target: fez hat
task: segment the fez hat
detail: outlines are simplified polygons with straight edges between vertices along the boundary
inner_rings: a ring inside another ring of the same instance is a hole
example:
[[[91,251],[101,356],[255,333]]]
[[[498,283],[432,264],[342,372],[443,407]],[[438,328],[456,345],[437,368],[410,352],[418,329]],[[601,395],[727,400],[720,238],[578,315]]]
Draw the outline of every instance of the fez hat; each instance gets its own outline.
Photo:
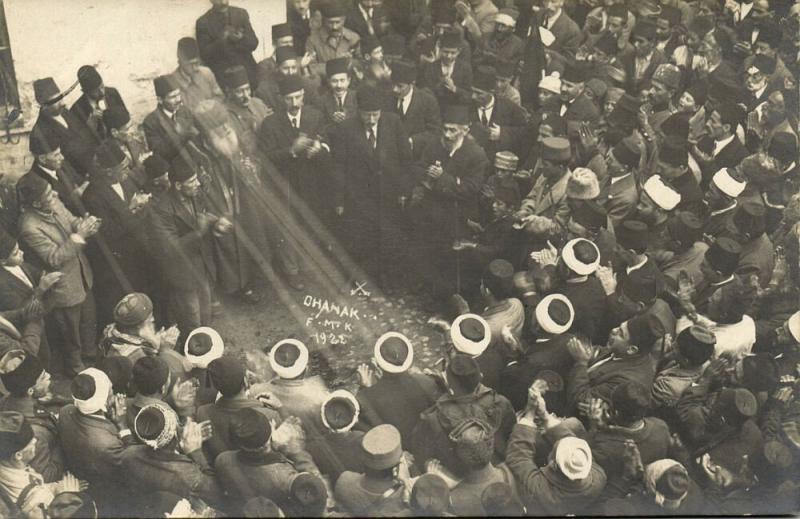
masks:
[[[57,85],[55,81],[51,76],[46,78],[38,79],[33,82],[34,93],[35,99],[39,105],[46,106],[54,103],[61,99],[61,90]]]
[[[23,395],[27,390],[35,385],[44,368],[36,356],[21,350],[11,350],[2,356],[3,366],[9,366],[12,359],[19,359],[19,363],[12,369],[7,369],[0,374],[0,379],[5,387],[10,391],[12,395]]]
[[[185,60],[192,60],[199,57],[199,47],[197,41],[193,38],[189,37],[185,37],[178,40],[178,55],[180,59]]]
[[[208,371],[209,377],[213,385],[223,397],[228,397],[234,396],[239,393],[244,386],[245,372],[245,367],[241,361],[235,358],[228,356],[223,356],[213,360],[208,365]]]
[[[741,252],[741,247],[735,240],[725,237],[720,237],[712,242],[705,254],[705,258],[712,267],[723,275],[728,276],[734,273],[738,265]]]
[[[494,91],[496,84],[496,72],[493,67],[485,66],[479,66],[476,70],[473,77],[473,88],[481,91],[490,93]]]
[[[415,64],[406,60],[395,60],[391,66],[391,78],[393,83],[397,83],[408,84],[413,83],[416,79],[416,75],[417,73]]]
[[[9,458],[14,454],[27,446],[33,438],[33,431],[30,425],[21,413],[14,411],[4,411],[0,413],[0,460],[5,460]]]
[[[623,248],[633,250],[639,252],[646,249],[649,239],[649,230],[647,225],[641,221],[631,220],[624,220],[615,229],[616,233],[617,243]]]
[[[677,348],[678,352],[692,363],[692,365],[699,366],[712,356],[715,348],[716,338],[712,332],[702,325],[692,325],[682,330],[676,337]]]
[[[230,433],[231,443],[235,448],[249,450],[255,450],[261,448],[269,441],[272,434],[271,424],[265,415],[254,408],[241,408],[232,416],[230,424]]]
[[[279,82],[279,88],[280,94],[284,96],[288,95],[304,90],[304,84],[302,79],[299,75],[293,74],[295,75],[283,76]]]
[[[154,86],[155,92],[157,97],[162,98],[166,97],[173,92],[181,89],[170,76],[163,75],[155,78],[154,81]]]
[[[364,111],[378,111],[382,109],[383,104],[383,98],[381,92],[375,87],[368,85],[363,85],[357,92],[357,101],[359,110]]]
[[[223,76],[223,82],[225,87],[230,90],[233,90],[245,85],[249,85],[249,80],[246,69],[240,65],[226,69]]]
[[[350,60],[346,57],[341,57],[328,60],[325,64],[326,76],[329,78],[337,74],[347,74],[349,71],[349,64]]]
[[[444,106],[442,117],[442,122],[445,124],[469,125],[470,121],[469,116],[469,111],[467,106],[458,104],[449,104]]]
[[[110,129],[119,129],[121,128],[130,122],[130,115],[127,109],[123,106],[114,105],[108,107],[103,113],[103,122],[106,127]]]
[[[104,82],[95,67],[89,65],[85,65],[78,68],[77,77],[82,90],[85,92],[90,92],[100,87]]]
[[[168,162],[163,159],[160,155],[154,153],[145,159],[143,163],[146,173],[149,179],[154,179],[160,177],[169,172],[170,167]]]

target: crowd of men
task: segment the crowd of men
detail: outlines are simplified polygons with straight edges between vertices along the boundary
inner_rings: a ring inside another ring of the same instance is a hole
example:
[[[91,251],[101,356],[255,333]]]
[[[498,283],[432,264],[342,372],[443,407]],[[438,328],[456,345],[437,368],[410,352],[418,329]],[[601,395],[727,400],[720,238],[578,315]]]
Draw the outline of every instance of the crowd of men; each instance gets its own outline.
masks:
[[[64,91],[49,77],[33,82],[39,114],[29,138],[34,165],[13,187],[0,190],[0,379],[0,517],[368,516],[677,515],[792,513],[800,509],[800,161],[798,142],[800,3],[786,0],[287,0],[287,22],[271,26],[273,55],[258,64],[252,55],[259,42],[246,10],[213,0],[197,22],[195,36],[179,39],[176,70],[153,79],[156,104],[142,122],[132,120],[121,94],[88,65],[76,72],[82,95],[68,110]],[[447,350],[434,366],[414,365],[420,347],[400,332],[375,333],[372,363],[358,367],[358,387],[330,387],[308,364],[313,352],[297,338],[247,346],[265,360],[256,367],[225,350],[225,340],[212,327],[223,294],[258,304],[262,287],[302,290],[321,255],[348,257],[381,286],[430,295],[432,326],[441,328]],[[50,390],[50,372],[72,380],[67,402]]]

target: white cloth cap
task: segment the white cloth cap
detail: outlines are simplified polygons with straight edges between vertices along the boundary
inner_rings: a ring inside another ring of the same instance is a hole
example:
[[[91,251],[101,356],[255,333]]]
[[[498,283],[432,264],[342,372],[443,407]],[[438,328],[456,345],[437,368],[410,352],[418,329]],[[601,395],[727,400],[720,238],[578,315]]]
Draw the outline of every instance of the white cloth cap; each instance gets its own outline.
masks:
[[[491,330],[486,320],[477,314],[467,313],[456,318],[452,324],[450,334],[453,344],[457,351],[471,356],[476,357],[482,354],[491,342]],[[474,320],[482,326],[483,330],[483,334],[482,339],[476,342],[471,339],[464,336],[461,330],[461,324],[467,320]]]
[[[535,308],[535,315],[537,322],[542,329],[546,332],[554,335],[558,335],[566,332],[572,325],[574,318],[574,309],[569,299],[565,296],[561,294],[550,294],[541,300]],[[569,308],[569,318],[567,322],[562,324],[555,321],[551,316],[549,312],[550,305],[556,301],[561,301]]]
[[[207,368],[208,364],[214,360],[222,357],[224,350],[224,343],[222,338],[217,331],[210,327],[199,327],[192,331],[187,338],[184,345],[184,352],[185,356],[192,366],[204,369]],[[201,355],[195,355],[189,352],[189,347],[190,341],[194,336],[201,334],[207,335],[211,341],[211,347],[209,351]]]
[[[592,241],[582,238],[576,238],[566,243],[561,252],[561,257],[565,265],[579,275],[586,276],[591,274],[596,271],[600,263],[600,252],[596,245]],[[576,257],[574,249],[576,245],[581,242],[586,242],[592,245],[596,252],[596,256],[595,260],[588,264],[583,262]]]
[[[653,175],[644,183],[643,188],[647,195],[660,207],[666,211],[671,211],[681,202],[681,195],[665,183],[659,175]]]
[[[287,379],[293,379],[303,373],[307,366],[309,358],[309,353],[307,348],[301,341],[294,339],[284,339],[276,344],[271,350],[269,357],[271,367],[280,378]],[[297,358],[291,366],[283,366],[275,359],[275,355],[279,348],[287,345],[293,345],[299,350],[299,354]]]
[[[386,332],[377,340],[374,349],[374,358],[379,368],[388,373],[401,373],[407,371],[413,362],[414,356],[414,352],[413,347],[409,339],[404,334],[397,332]],[[408,353],[402,365],[399,366],[387,361],[383,356],[381,351],[381,347],[387,340],[393,338],[398,339],[405,343]]]
[[[744,190],[747,182],[735,180],[730,174],[728,168],[723,168],[716,172],[712,179],[715,186],[726,195],[732,198],[737,198]]]
[[[592,455],[590,447],[586,441],[576,437],[571,436],[560,439],[556,445],[555,460],[556,464],[564,476],[571,480],[581,480],[586,478],[590,474],[592,463]]]
[[[539,83],[538,88],[552,92],[560,95],[561,89],[561,80],[558,73],[554,72],[553,74],[543,77]]]
[[[340,432],[345,432],[350,431],[357,422],[359,418],[360,408],[357,398],[349,391],[342,389],[338,389],[330,394],[324,403],[320,407],[321,419],[326,428],[333,431]],[[326,416],[326,407],[331,401],[338,399],[346,399],[354,406],[354,414],[351,422],[346,426],[338,428],[332,427],[329,423]]]
[[[510,27],[516,27],[516,22],[513,17],[507,14],[503,13],[497,13],[494,18],[495,22],[503,24]]]
[[[81,400],[73,396],[73,402],[75,406],[81,414],[88,415],[101,411],[107,411],[107,404],[109,395],[112,390],[112,384],[106,373],[96,368],[88,368],[78,374],[80,375],[88,375],[94,380],[95,386],[95,391],[92,397],[85,400]]]
[[[796,342],[800,343],[800,311],[793,313],[793,315],[787,320],[789,332]]]

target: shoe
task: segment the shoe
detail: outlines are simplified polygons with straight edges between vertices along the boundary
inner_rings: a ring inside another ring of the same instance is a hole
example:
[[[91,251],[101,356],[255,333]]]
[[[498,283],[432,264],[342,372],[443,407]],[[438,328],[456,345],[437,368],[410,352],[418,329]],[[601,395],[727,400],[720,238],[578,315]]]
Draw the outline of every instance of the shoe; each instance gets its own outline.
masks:
[[[285,280],[290,287],[297,291],[301,291],[305,289],[305,285],[300,275],[301,274],[292,274],[286,276]]]
[[[240,299],[245,302],[249,304],[256,304],[262,301],[262,295],[258,293],[251,289],[247,289],[240,292]]]

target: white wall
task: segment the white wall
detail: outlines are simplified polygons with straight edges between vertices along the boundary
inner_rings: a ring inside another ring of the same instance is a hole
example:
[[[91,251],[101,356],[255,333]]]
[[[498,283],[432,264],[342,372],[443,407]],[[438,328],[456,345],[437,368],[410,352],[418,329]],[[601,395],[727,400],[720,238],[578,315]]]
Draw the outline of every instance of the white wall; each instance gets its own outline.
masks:
[[[52,76],[63,90],[76,80],[77,69],[84,64],[96,65],[106,84],[118,88],[135,120],[140,120],[153,108],[155,100],[151,81],[155,76],[170,72],[176,67],[176,46],[179,38],[194,35],[194,23],[210,6],[209,0],[5,0],[5,13],[26,124],[29,129],[36,117],[36,108],[33,102],[32,82],[37,78]],[[255,55],[257,62],[271,53],[270,26],[285,20],[285,0],[231,0],[231,4],[248,10],[252,24],[260,43]],[[69,106],[81,95],[79,86],[66,100]]]

